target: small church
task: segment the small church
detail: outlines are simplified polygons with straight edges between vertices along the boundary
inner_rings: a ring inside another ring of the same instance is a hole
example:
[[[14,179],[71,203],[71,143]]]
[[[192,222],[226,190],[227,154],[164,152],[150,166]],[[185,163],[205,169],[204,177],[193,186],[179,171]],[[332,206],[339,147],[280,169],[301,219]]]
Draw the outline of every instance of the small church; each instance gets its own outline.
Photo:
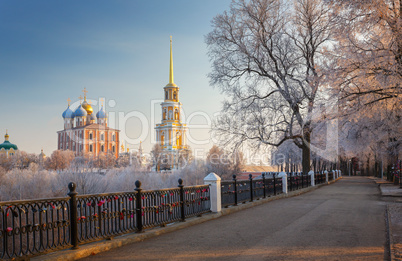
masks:
[[[4,142],[0,144],[0,155],[11,156],[15,155],[18,151],[18,149],[17,145],[13,144],[9,141],[9,138],[8,131],[6,131],[5,138]]]

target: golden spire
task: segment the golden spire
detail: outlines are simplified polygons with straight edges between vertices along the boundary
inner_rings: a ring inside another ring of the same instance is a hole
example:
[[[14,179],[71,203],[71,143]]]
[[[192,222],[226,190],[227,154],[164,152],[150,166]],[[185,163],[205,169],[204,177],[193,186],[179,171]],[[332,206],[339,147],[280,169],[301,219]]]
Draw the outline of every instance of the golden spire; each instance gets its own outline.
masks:
[[[5,141],[8,141],[9,139],[8,131],[6,128]]]
[[[172,36],[170,36],[170,66],[169,79],[169,83],[174,84],[174,80],[173,67],[173,63],[172,46]]]
[[[172,47],[172,36],[170,36],[170,62],[169,79],[169,83],[165,86],[170,87],[177,87],[177,86],[174,82],[173,64],[173,60]]]

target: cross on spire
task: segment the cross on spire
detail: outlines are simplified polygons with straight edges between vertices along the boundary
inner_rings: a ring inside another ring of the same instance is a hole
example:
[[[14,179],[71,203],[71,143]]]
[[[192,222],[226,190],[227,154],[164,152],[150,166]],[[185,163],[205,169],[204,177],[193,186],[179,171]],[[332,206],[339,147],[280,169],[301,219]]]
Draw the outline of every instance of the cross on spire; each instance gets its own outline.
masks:
[[[68,103],[68,106],[70,106],[71,99],[69,98],[67,99]]]
[[[84,95],[84,99],[86,102],[86,96],[88,91],[87,91],[85,87],[84,87],[83,91]]]

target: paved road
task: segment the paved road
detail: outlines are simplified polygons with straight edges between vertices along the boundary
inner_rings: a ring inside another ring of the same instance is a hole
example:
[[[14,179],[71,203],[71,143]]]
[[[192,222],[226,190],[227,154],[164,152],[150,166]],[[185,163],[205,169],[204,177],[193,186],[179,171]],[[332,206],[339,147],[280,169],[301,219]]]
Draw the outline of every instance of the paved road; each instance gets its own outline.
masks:
[[[383,260],[387,260],[385,224],[385,203],[380,200],[378,187],[372,180],[362,177],[346,177],[333,184],[296,197],[277,200],[204,223],[153,238],[89,257],[83,260]]]

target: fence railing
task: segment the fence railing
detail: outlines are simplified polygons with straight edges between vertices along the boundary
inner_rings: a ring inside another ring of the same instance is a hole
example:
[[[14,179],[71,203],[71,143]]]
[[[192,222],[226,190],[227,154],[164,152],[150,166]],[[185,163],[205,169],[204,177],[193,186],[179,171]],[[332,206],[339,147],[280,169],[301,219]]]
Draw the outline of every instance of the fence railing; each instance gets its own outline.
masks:
[[[253,179],[251,173],[248,180],[237,180],[234,174],[232,181],[221,181],[221,207],[227,207],[232,205],[236,206],[238,204],[283,193],[282,178],[278,178],[279,173],[271,172],[267,173],[262,173],[261,177]],[[312,186],[312,176],[314,176],[314,184],[322,184],[326,182],[327,178],[325,172],[310,174],[304,174],[300,172],[290,172],[286,173],[287,187],[287,191],[294,191]],[[328,181],[334,180],[334,175],[331,170],[328,174]],[[271,177],[266,179],[266,175]]]
[[[49,249],[60,249],[71,246],[70,241],[70,221],[69,198],[64,198],[42,199],[36,200],[22,201],[0,202],[0,259],[7,259],[15,257],[32,255],[37,253],[44,252]]]
[[[142,191],[140,181],[135,182],[136,190],[129,192],[110,193],[87,195],[80,195],[75,191],[76,185],[70,182],[68,197],[35,200],[0,202],[0,259],[12,259],[22,257],[29,257],[69,247],[78,248],[79,244],[105,239],[131,232],[140,232],[144,229],[161,226],[178,221],[185,221],[187,217],[197,216],[210,211],[210,189],[208,185],[193,186],[185,187],[180,178],[178,188]]]
[[[334,180],[334,173],[331,171],[329,171],[328,174],[328,180],[330,181]]]
[[[52,251],[71,247],[76,249],[81,244],[108,238],[131,232],[141,232],[145,229],[165,225],[172,222],[183,221],[189,217],[198,216],[211,211],[219,212],[221,208],[239,204],[281,194],[337,179],[341,172],[328,172],[305,175],[298,173],[262,173],[261,177],[253,179],[251,173],[248,180],[238,180],[234,174],[231,181],[220,181],[220,177],[213,173],[209,174],[204,180],[207,185],[202,185],[185,187],[181,178],[177,188],[173,188],[158,190],[142,190],[140,181],[135,182],[135,191],[86,195],[79,195],[76,191],[76,184],[70,182],[68,197],[33,200],[0,202],[0,259],[26,258]]]
[[[275,173],[273,173],[273,178],[265,178],[264,172],[260,178],[256,179],[252,179],[251,173],[248,180],[237,180],[236,175],[233,175],[233,181],[221,181],[221,203],[222,207],[227,207],[231,205],[235,206],[238,204],[256,200],[264,198],[283,193],[282,184],[282,179],[275,177]]]

